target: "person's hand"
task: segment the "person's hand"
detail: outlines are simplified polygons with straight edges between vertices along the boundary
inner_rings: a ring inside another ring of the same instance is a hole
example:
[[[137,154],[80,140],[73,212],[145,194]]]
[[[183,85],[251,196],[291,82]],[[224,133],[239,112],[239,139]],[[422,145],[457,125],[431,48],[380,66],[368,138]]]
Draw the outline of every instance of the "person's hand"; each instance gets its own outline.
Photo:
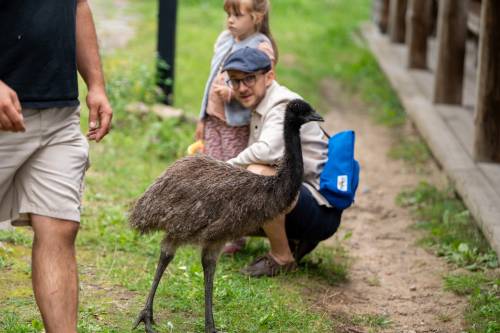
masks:
[[[199,120],[197,123],[196,129],[195,132],[195,139],[196,141],[205,139],[204,138],[205,124],[206,123],[202,120]]]
[[[86,101],[89,109],[89,131],[87,135],[89,140],[94,140],[98,142],[107,134],[108,134],[111,128],[112,113],[112,109],[109,102],[107,97],[103,89],[94,90],[90,89],[88,93]]]
[[[4,82],[0,81],[0,131],[23,132],[25,131],[25,127],[23,118],[21,110],[21,105],[17,95],[15,91],[5,84]]]
[[[228,103],[229,102],[230,102],[232,95],[232,89],[229,87],[225,85],[215,85],[214,88],[214,92],[220,96],[224,102]]]

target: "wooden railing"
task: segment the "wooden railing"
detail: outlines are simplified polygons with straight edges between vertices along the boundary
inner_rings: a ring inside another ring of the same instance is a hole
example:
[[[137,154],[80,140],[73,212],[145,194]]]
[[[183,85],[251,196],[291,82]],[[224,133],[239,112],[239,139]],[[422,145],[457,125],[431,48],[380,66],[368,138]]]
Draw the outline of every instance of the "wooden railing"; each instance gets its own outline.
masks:
[[[477,98],[475,103],[474,154],[476,161],[500,163],[500,0],[374,0],[374,21],[382,33],[387,33],[391,43],[405,43],[408,48],[407,68],[416,69],[428,69],[428,38],[435,34],[437,39],[436,67],[434,77],[433,103],[461,105],[463,100],[464,72],[467,38],[474,38],[479,41],[477,52]]]

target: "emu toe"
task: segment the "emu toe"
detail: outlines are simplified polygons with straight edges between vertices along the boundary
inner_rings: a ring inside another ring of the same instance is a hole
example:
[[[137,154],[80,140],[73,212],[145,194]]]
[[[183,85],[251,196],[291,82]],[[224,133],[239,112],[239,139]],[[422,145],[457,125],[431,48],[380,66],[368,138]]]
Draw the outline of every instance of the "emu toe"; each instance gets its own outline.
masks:
[[[134,324],[133,329],[136,329],[142,321],[145,325],[145,329],[146,333],[156,333],[156,332],[152,327],[155,323],[153,319],[153,315],[151,309],[144,308],[140,313]]]

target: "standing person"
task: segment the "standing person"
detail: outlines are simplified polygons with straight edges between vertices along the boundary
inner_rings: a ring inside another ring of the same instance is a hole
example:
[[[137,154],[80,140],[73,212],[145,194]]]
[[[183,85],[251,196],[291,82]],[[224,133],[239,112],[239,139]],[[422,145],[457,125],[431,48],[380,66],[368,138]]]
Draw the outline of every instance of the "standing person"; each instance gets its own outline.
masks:
[[[236,156],[247,146],[249,134],[250,111],[233,98],[231,89],[226,85],[227,75],[221,72],[223,61],[233,52],[245,47],[257,48],[267,53],[274,63],[276,63],[277,53],[277,48],[269,27],[269,0],[224,0],[224,9],[227,14],[227,29],[220,34],[215,44],[210,73],[206,86],[201,108],[200,119],[198,123],[195,135],[195,140],[204,140],[205,153],[210,156],[219,160],[226,161]],[[224,253],[234,253],[240,250],[245,244],[245,238],[226,244],[223,250]]]
[[[35,298],[47,333],[76,333],[78,310],[78,277],[74,243],[79,228],[81,199],[84,173],[88,163],[88,143],[80,130],[77,71],[81,74],[88,88],[86,101],[89,109],[89,126],[88,139],[99,142],[109,131],[112,115],[112,111],[106,95],[95,30],[90,8],[86,0],[46,0],[42,1],[0,1],[0,106],[0,221],[9,221],[14,225],[31,225],[34,232],[32,255],[32,281]]]
[[[264,225],[262,229],[269,240],[271,249],[268,254],[257,259],[243,270],[245,274],[256,277],[261,276],[272,276],[295,269],[302,257],[311,251],[322,241],[334,234],[340,225],[342,210],[333,207],[319,192],[319,177],[328,158],[328,141],[317,122],[311,122],[301,126],[301,141],[304,169],[303,183],[297,201],[288,214],[280,216]],[[223,71],[227,71],[234,96],[244,107],[252,110],[249,142],[248,147],[235,157],[229,160],[230,164],[246,168],[255,173],[268,176],[276,174],[275,168],[284,153],[283,129],[286,104],[300,96],[274,81],[274,72],[268,71],[272,63],[266,54],[256,49],[246,48],[237,51],[230,55],[224,64]]]

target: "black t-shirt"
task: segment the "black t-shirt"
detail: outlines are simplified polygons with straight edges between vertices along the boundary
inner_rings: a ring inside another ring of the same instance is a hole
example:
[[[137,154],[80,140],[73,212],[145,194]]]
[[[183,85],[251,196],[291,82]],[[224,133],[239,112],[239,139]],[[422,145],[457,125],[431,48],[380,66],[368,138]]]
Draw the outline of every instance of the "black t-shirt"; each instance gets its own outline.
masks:
[[[0,0],[0,79],[17,92],[23,108],[34,108],[39,109],[55,107],[74,106],[78,105],[78,89],[76,59],[76,0]]]

